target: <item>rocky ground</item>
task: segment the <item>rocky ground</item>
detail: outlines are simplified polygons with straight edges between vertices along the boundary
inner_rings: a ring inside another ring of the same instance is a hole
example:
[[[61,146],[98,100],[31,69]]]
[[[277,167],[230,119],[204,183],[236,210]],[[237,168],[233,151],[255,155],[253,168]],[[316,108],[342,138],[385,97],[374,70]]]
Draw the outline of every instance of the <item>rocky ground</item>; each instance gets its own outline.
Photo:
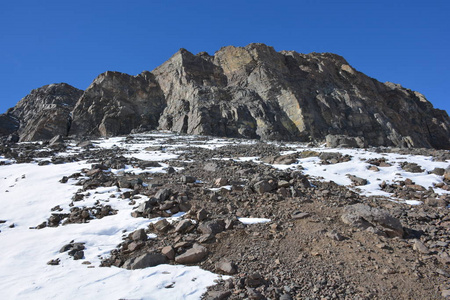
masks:
[[[49,143],[4,144],[0,147],[1,155],[18,163],[34,161],[42,165],[87,160],[92,164],[90,169],[61,178],[61,184],[67,184],[68,179],[75,179],[80,188],[71,200],[73,207],[70,211],[62,211],[57,207],[49,207],[49,218],[35,228],[87,222],[91,219],[107,217],[118,212],[106,203],[97,203],[93,206],[80,208],[77,204],[95,188],[115,186],[124,191],[120,196],[133,206],[132,217],[155,219],[147,229],[124,233],[122,243],[107,257],[103,257],[102,266],[135,269],[149,267],[164,263],[194,265],[225,276],[204,295],[204,299],[439,299],[450,297],[450,259],[449,242],[450,216],[448,208],[450,196],[416,184],[411,180],[379,184],[381,188],[393,196],[364,196],[357,193],[357,186],[365,185],[364,179],[350,174],[354,186],[348,187],[306,176],[300,165],[293,169],[279,169],[272,165],[289,165],[304,157],[319,157],[323,165],[338,164],[353,159],[347,155],[305,150],[283,155],[284,151],[293,150],[288,146],[280,144],[230,142],[223,147],[212,149],[198,146],[208,144],[210,138],[199,138],[188,141],[174,136],[146,150],[177,154],[178,158],[159,162],[143,160],[127,155],[131,150],[118,143],[115,147],[101,148],[89,141],[78,142],[80,151],[67,151],[67,140],[55,139]],[[449,151],[393,149],[372,149],[371,150],[384,153],[392,152],[433,156],[435,160],[450,162]],[[434,187],[449,191],[450,169],[438,168],[432,171],[442,180]],[[75,258],[83,258],[83,245],[74,243],[60,246]],[[147,173],[111,172],[129,166],[142,169],[164,168],[162,173]],[[372,171],[390,164],[387,159],[367,161]],[[409,163],[401,167],[409,172],[423,172],[417,164]],[[392,199],[418,199],[424,204],[412,206]],[[130,145],[142,143],[143,137],[129,136],[124,140]],[[185,213],[179,221],[169,222],[165,218],[181,212]],[[240,157],[259,157],[263,163],[236,159]],[[66,151],[64,157],[57,154]],[[48,262],[57,265],[58,261]]]

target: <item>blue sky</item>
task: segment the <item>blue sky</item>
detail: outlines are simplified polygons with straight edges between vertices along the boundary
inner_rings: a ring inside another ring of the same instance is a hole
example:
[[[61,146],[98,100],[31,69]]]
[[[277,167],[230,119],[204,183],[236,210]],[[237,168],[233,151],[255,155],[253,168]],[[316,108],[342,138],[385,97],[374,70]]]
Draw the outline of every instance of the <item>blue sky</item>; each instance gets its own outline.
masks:
[[[85,90],[97,75],[108,70],[117,71],[135,75],[144,70],[152,70],[165,61],[180,48],[185,48],[195,54],[203,50],[212,54],[223,46],[244,46],[255,41],[273,46],[277,51],[294,50],[301,53],[320,52],[332,52],[343,56],[354,68],[378,80],[398,83],[407,88],[423,93],[435,107],[450,112],[450,100],[448,94],[450,83],[450,1],[444,0],[414,1],[355,0],[341,1],[336,0],[234,1],[180,1],[176,0],[156,1],[114,1],[70,1],[4,0],[0,4],[0,114],[13,106],[33,89],[51,83],[65,82]]]

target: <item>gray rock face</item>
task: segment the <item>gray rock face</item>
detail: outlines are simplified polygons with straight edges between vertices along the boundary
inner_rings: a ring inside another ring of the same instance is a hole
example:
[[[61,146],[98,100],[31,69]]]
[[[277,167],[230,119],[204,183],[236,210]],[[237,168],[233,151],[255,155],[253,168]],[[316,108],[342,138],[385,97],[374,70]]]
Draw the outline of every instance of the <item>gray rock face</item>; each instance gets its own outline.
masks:
[[[274,140],[324,141],[326,135],[331,135],[329,142],[350,146],[381,145],[390,146],[450,148],[450,120],[446,112],[435,109],[421,94],[391,83],[382,83],[355,70],[340,56],[328,53],[299,54],[293,51],[276,52],[273,48],[262,44],[251,44],[243,48],[230,46],[222,48],[212,56],[202,53],[194,55],[183,49],[178,52],[165,63],[153,71],[165,95],[167,106],[159,122],[160,128],[190,134],[205,134]]]
[[[111,136],[124,134],[128,134],[134,129],[150,130],[156,128],[160,116],[165,106],[164,98],[158,83],[154,80],[154,76],[149,72],[144,72],[136,76],[132,76],[117,72],[111,72],[109,71],[98,76],[87,89],[76,104],[73,113],[73,122],[70,130],[70,134],[81,136],[87,135],[102,136]]]
[[[195,55],[183,49],[174,54],[169,60],[154,70],[133,76],[117,72],[107,72],[98,76],[83,94],[78,90],[69,91],[67,85],[50,85],[34,91],[10,111],[0,117],[0,135],[8,135],[18,130],[21,140],[47,139],[59,134],[65,136],[70,125],[69,135],[110,136],[157,128],[181,133],[275,140],[285,140],[327,142],[328,146],[354,147],[377,146],[418,147],[450,149],[450,119],[445,111],[435,109],[421,94],[392,83],[382,83],[357,71],[342,57],[328,53],[301,54],[293,51],[276,52],[273,48],[262,44],[251,44],[245,47],[224,47],[211,56],[204,52]],[[72,110],[73,122],[68,121],[67,114]]]
[[[34,90],[24,98],[13,108],[8,110],[6,114],[0,115],[0,135],[6,135],[15,132],[19,135],[20,141],[48,140],[57,135],[67,136],[71,121],[70,114],[76,102],[84,91],[82,91],[64,83],[58,84],[50,84]]]

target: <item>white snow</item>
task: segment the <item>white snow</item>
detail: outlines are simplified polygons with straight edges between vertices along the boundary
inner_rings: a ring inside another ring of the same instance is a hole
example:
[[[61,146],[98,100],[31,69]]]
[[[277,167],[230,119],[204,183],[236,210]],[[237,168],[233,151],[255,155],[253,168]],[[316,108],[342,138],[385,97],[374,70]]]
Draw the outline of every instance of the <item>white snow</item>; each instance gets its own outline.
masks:
[[[207,286],[212,285],[219,276],[195,267],[165,265],[139,270],[127,270],[114,267],[99,268],[101,257],[106,257],[122,240],[122,236],[137,229],[147,227],[149,223],[157,221],[141,218],[131,218],[130,213],[132,208],[125,199],[121,199],[116,188],[100,188],[91,192],[81,201],[74,203],[78,206],[91,206],[97,201],[103,204],[108,204],[119,210],[117,214],[94,220],[84,224],[70,224],[53,228],[29,229],[43,223],[51,214],[50,209],[59,204],[63,211],[69,213],[71,198],[80,187],[73,185],[76,180],[70,180],[64,185],[58,180],[91,165],[82,162],[57,165],[39,166],[35,164],[19,164],[0,166],[0,220],[6,220],[5,224],[0,224],[0,240],[2,251],[0,258],[0,283],[1,299],[174,299],[198,299],[206,290]],[[59,253],[60,248],[72,241],[85,243],[85,259],[74,261],[66,252]],[[62,261],[56,266],[47,265],[47,261],[58,258]],[[91,265],[83,265],[83,261],[89,261]],[[150,234],[151,239],[157,237]],[[9,228],[12,223],[15,227]]]
[[[244,224],[249,225],[254,224],[258,224],[271,222],[271,219],[263,218],[246,218],[242,217],[237,219]]]

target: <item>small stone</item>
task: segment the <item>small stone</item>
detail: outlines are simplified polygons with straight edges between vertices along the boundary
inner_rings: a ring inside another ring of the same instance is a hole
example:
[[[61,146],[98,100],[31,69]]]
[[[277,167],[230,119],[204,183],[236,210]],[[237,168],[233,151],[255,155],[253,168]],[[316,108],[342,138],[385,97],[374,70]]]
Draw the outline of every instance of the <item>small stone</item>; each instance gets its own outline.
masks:
[[[143,243],[141,242],[134,242],[130,243],[127,247],[128,250],[132,252],[142,247]]]
[[[444,270],[442,269],[436,269],[436,273],[445,277],[450,278],[450,274]]]
[[[419,252],[424,254],[428,254],[429,252],[428,248],[423,244],[420,240],[416,239],[413,246],[413,249]]]
[[[160,202],[166,201],[170,196],[172,193],[173,192],[169,189],[161,189],[155,194],[155,198]]]
[[[89,211],[85,210],[83,210],[81,214],[81,218],[84,219],[88,219],[90,216]]]
[[[204,234],[202,235],[198,238],[196,240],[197,242],[202,243],[206,243],[214,240],[215,239],[215,235],[213,234]]]
[[[60,260],[58,257],[57,259],[53,259],[46,263],[49,265],[59,265],[60,261]]]
[[[279,299],[280,300],[292,300],[293,298],[288,294],[282,294]]]
[[[424,202],[426,205],[434,207],[447,207],[448,203],[443,199],[427,198]]]
[[[162,219],[154,224],[154,228],[159,232],[166,232],[171,228],[171,224],[165,219]]]
[[[441,295],[443,298],[450,298],[450,289],[444,289],[446,290],[442,290]]]
[[[236,274],[237,272],[237,267],[233,262],[227,261],[222,261],[216,264],[216,270],[224,273],[229,275]]]
[[[368,181],[366,179],[362,178],[352,175],[348,174],[347,177],[352,181],[355,186],[360,186],[367,185],[368,183]]]
[[[255,191],[261,194],[272,191],[273,189],[272,184],[271,186],[267,180],[263,180],[254,184],[254,187]]]
[[[175,232],[182,233],[188,232],[192,227],[193,224],[192,224],[190,220],[183,220],[179,222],[175,228]]]
[[[290,186],[290,183],[289,182],[284,180],[280,180],[279,182],[278,180],[278,188],[282,188],[280,187],[286,188]]]
[[[386,244],[384,243],[380,243],[375,246],[378,247],[380,249],[386,250],[390,250],[393,249]]]
[[[331,231],[326,233],[327,236],[332,239],[338,241],[342,241],[346,238],[345,237],[336,231],[334,230]]]
[[[259,291],[255,289],[250,287],[246,287],[248,296],[249,299],[256,300],[261,300],[266,298],[259,292]]]
[[[292,218],[295,219],[302,219],[306,218],[310,216],[310,214],[306,212],[302,212],[298,211],[292,214]]]
[[[204,209],[200,209],[197,213],[197,220],[202,221],[206,219],[208,215],[207,211]]]
[[[173,247],[178,250],[180,248],[188,248],[192,247],[192,243],[190,242],[185,241],[181,241],[181,242],[176,243]]]
[[[248,287],[255,288],[263,284],[264,282],[263,277],[258,273],[254,273],[252,274],[246,278],[245,283]]]
[[[223,300],[227,299],[232,295],[231,291],[209,291],[207,294],[205,299],[208,300]]]
[[[183,175],[181,178],[181,182],[184,183],[195,183],[197,179],[195,177],[191,176]]]
[[[214,183],[215,185],[221,187],[219,186],[224,186],[228,184],[228,180],[225,178],[217,178]]]

